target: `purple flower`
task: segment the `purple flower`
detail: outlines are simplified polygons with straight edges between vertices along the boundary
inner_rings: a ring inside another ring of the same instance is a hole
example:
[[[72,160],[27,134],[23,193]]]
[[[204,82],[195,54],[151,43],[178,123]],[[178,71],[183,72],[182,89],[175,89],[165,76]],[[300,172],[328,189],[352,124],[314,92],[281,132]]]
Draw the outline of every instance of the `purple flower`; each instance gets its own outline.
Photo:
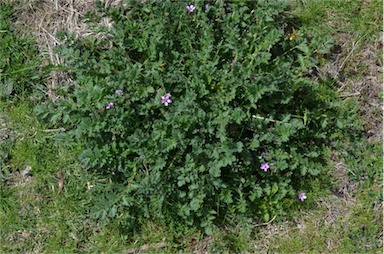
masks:
[[[108,105],[106,107],[107,110],[111,109],[114,105],[114,104],[115,103],[112,102],[108,103]]]
[[[207,9],[209,8],[209,4],[207,3],[205,6],[206,10]]]
[[[306,198],[307,198],[305,193],[303,192],[299,194],[299,198],[303,203]]]
[[[195,11],[194,10],[197,8],[193,5],[188,5],[190,6],[186,6],[187,11],[191,13]]]
[[[342,154],[347,156],[348,154],[348,152],[344,151],[343,150]]]
[[[267,171],[270,167],[268,163],[262,163],[261,167],[259,168],[265,171],[263,172],[267,172]]]
[[[122,90],[118,89],[114,92],[117,94],[121,94],[122,92]]]
[[[161,103],[165,105],[166,106],[167,106],[173,101],[170,99],[171,95],[170,93],[166,93],[166,94],[165,96],[161,96]]]

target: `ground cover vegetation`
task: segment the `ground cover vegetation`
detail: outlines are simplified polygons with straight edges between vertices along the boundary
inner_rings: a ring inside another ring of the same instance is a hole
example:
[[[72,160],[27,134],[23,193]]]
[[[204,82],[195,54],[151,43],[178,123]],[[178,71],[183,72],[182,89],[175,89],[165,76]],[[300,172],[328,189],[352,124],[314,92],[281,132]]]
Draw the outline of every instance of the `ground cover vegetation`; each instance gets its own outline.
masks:
[[[50,251],[73,252],[77,250],[132,253],[142,251],[169,252],[251,252],[260,249],[259,235],[265,234],[259,226],[281,225],[298,217],[299,210],[309,211],[316,220],[324,216],[321,209],[316,215],[311,209],[318,209],[318,201],[334,192],[332,181],[346,181],[349,186],[359,182],[359,202],[350,212],[348,231],[338,226],[332,229],[307,223],[306,229],[275,236],[266,250],[277,252],[320,252],[329,232],[340,235],[342,240],[328,250],[366,252],[378,250],[381,229],[377,211],[382,201],[381,186],[382,146],[377,142],[366,142],[362,135],[367,129],[365,122],[358,119],[360,110],[355,99],[337,92],[339,81],[334,75],[319,73],[318,69],[334,52],[336,42],[325,29],[318,33],[299,21],[301,5],[296,5],[299,14],[294,19],[285,2],[256,1],[252,2],[147,2],[129,1],[111,6],[99,3],[97,12],[86,15],[90,36],[82,37],[63,31],[57,35],[62,44],[55,49],[65,64],[43,66],[44,56],[37,52],[30,40],[16,37],[9,22],[13,10],[7,5],[1,5],[4,15],[2,34],[8,40],[1,56],[13,53],[21,66],[3,63],[1,76],[2,94],[2,133],[5,137],[1,144],[1,251]],[[59,86],[42,89],[40,85],[48,76],[41,70],[67,71],[72,80]],[[332,159],[342,161],[343,175],[334,175]],[[17,45],[19,50],[9,50]]]
[[[38,68],[41,66],[41,58],[37,56],[38,54],[38,48],[33,39],[25,37],[26,38],[21,38],[10,32],[11,26],[11,20],[9,14],[11,11],[11,7],[1,3],[0,10],[2,14],[0,18],[0,34],[1,38],[0,53],[1,54],[0,67],[1,72],[0,75],[2,85],[0,89],[0,96],[2,97],[9,96],[13,94],[20,94],[24,92],[30,91],[33,83],[39,83],[43,75],[41,69]]]
[[[200,227],[211,234],[213,223],[237,216],[241,218],[256,217],[268,222],[273,216],[281,215],[300,199],[304,201],[306,192],[311,191],[311,182],[321,173],[325,165],[324,155],[327,145],[340,139],[345,130],[360,131],[350,112],[355,112],[353,106],[340,103],[328,80],[312,81],[307,75],[317,62],[315,58],[328,53],[332,45],[330,37],[307,39],[303,36],[294,38],[293,30],[282,14],[285,7],[280,1],[275,3],[265,2],[224,3],[208,4],[201,2],[186,7],[184,2],[144,3],[133,1],[119,7],[101,7],[100,12],[90,17],[91,27],[97,31],[96,35],[79,40],[69,34],[62,34],[63,43],[58,50],[75,81],[56,89],[58,99],[47,108],[39,107],[36,112],[60,128],[67,129],[58,137],[63,144],[84,142],[84,149],[80,156],[84,166],[109,179],[107,183],[97,184],[91,190],[95,196],[94,218],[104,220],[109,218],[119,220],[122,225],[134,228],[149,219]],[[111,27],[96,26],[102,18],[110,18]]]

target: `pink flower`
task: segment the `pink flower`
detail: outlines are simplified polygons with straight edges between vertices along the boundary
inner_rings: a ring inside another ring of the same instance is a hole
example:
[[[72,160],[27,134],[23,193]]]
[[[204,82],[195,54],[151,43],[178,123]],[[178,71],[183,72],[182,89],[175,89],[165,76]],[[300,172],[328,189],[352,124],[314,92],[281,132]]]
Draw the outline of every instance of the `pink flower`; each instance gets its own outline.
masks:
[[[264,170],[264,172],[267,172],[270,167],[268,163],[262,163],[260,169]]]
[[[190,6],[186,6],[187,11],[190,13],[195,12],[193,11],[197,8],[193,5],[188,5]]]
[[[165,96],[161,96],[161,103],[165,105],[166,106],[167,106],[173,101],[170,99],[171,95],[170,93],[166,93],[166,94]]]
[[[305,193],[303,192],[299,194],[299,198],[303,203],[306,198],[307,198]]]
[[[106,107],[107,110],[111,109],[114,105],[114,104],[115,103],[112,102],[108,103],[108,105]]]

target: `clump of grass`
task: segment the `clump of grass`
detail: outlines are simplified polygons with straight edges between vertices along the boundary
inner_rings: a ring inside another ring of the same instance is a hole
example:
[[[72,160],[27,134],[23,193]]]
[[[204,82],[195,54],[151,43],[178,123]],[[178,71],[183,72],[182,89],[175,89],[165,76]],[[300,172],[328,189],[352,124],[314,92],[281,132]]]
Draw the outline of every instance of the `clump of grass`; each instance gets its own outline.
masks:
[[[0,98],[5,98],[12,95],[27,94],[32,91],[34,87],[42,81],[43,73],[41,67],[43,57],[38,53],[38,49],[32,38],[23,36],[16,33],[13,25],[10,21],[14,11],[10,6],[4,3],[0,3],[0,13],[3,13],[0,17],[0,38],[1,42],[0,47],[0,84]]]
[[[358,37],[364,36],[368,39],[377,39],[377,32],[382,28],[382,13],[383,5],[382,1],[371,0],[367,1],[343,0],[328,0],[324,1],[310,0],[295,0],[297,1],[292,1],[294,10],[294,12],[300,20],[303,27],[308,32],[312,34],[332,34],[336,36],[343,36],[344,33],[351,34]]]
[[[15,132],[16,139],[13,146],[9,151],[10,159],[8,163],[10,170],[8,178],[2,186],[2,211],[1,216],[5,222],[2,226],[1,235],[2,242],[1,247],[3,252],[18,252],[43,251],[50,242],[61,238],[63,230],[76,232],[86,220],[86,207],[79,206],[78,202],[84,195],[86,188],[86,175],[79,175],[79,170],[76,164],[76,148],[64,149],[55,147],[52,138],[53,133],[48,133],[46,127],[39,122],[31,113],[31,105],[27,102],[9,106],[1,106],[10,119],[9,125]],[[65,186],[60,192],[57,176],[58,171],[62,171],[66,178]],[[73,240],[69,238],[64,243]],[[64,230],[67,226],[71,229]],[[26,168],[28,172],[23,172]],[[70,188],[70,193],[66,192]],[[63,243],[64,247],[68,244]]]
[[[84,37],[91,33],[83,20],[86,13],[92,11],[95,6],[95,0],[76,0],[78,1],[66,0],[43,1],[35,0],[24,1],[14,0],[8,0],[10,5],[14,8],[14,26],[17,31],[24,34],[33,35],[38,44],[39,50],[45,54],[51,64],[62,64],[63,62],[54,51],[55,47],[60,44],[56,36],[57,32],[64,30],[75,33],[77,37]],[[66,72],[58,71],[54,71],[49,77],[49,81],[45,84],[50,88],[61,86],[64,82],[72,80]],[[49,95],[55,97],[54,92]]]

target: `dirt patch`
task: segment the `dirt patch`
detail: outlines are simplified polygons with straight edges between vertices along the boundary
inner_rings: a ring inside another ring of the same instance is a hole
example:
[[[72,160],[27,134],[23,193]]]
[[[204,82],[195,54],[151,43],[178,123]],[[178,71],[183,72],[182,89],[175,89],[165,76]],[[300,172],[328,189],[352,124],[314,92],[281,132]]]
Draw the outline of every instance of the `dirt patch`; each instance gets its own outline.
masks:
[[[2,147],[6,144],[4,143],[13,142],[14,138],[14,133],[9,127],[8,120],[6,116],[2,114],[0,114],[0,147]]]
[[[347,167],[344,163],[344,162],[339,159],[337,159],[335,165],[334,164],[333,176],[336,181],[335,185],[332,191],[333,191],[334,195],[342,199],[348,204],[355,201],[354,196],[357,190],[358,184],[350,179],[348,175],[348,171]]]
[[[252,252],[247,253],[271,253],[270,248],[276,243],[276,239],[278,239],[288,235],[294,231],[301,227],[301,225],[296,223],[288,221],[280,224],[274,223],[269,224],[264,227],[258,228],[254,234],[255,240],[250,243],[250,247],[252,248]]]
[[[1,180],[9,178],[9,173],[10,175],[8,162],[9,160],[9,153],[14,141],[15,137],[14,131],[12,131],[9,127],[9,125],[8,120],[6,116],[0,113],[0,178],[1,176],[0,182]]]
[[[190,249],[192,254],[202,254],[209,253],[209,247],[212,245],[213,241],[213,237],[209,236],[207,236],[200,240],[196,237],[197,238],[192,238],[189,245],[189,249]]]

